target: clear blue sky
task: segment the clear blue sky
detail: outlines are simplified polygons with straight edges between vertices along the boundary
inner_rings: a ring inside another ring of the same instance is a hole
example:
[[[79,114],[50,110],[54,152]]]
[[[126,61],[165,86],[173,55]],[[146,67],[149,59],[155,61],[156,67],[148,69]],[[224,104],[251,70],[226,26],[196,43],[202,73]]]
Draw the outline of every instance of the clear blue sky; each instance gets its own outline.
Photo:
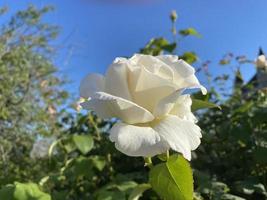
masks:
[[[204,36],[200,39],[196,38],[189,38],[183,41],[180,45],[179,51],[193,50],[198,54],[201,61],[211,60],[212,62],[210,69],[213,74],[221,73],[224,69],[217,65],[218,61],[224,53],[231,52],[241,55],[246,55],[253,60],[257,53],[258,47],[261,46],[267,51],[267,0],[223,0],[219,1],[211,0],[99,0],[2,0],[0,5],[8,5],[11,12],[25,8],[27,4],[31,3],[37,6],[54,5],[57,10],[47,16],[46,20],[62,27],[62,32],[58,42],[63,45],[64,52],[59,55],[56,61],[57,65],[60,66],[60,73],[68,76],[74,82],[67,88],[72,92],[77,94],[79,82],[87,73],[94,72],[104,73],[107,67],[116,56],[129,56],[136,52],[151,38],[157,36],[164,36],[171,39],[169,14],[171,10],[176,10],[179,16],[177,28],[181,28],[194,27]],[[241,69],[247,80],[251,77],[255,71],[252,66],[245,66]]]

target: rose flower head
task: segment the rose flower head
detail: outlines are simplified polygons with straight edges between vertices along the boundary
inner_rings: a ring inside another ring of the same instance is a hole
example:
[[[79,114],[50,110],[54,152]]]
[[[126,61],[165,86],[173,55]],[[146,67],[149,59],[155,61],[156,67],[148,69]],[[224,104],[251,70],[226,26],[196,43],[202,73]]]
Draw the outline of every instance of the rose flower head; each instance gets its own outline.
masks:
[[[207,92],[205,88],[201,85],[196,77],[194,68],[187,63],[176,56],[168,55],[153,56],[147,55],[137,54],[128,59],[124,58],[116,58],[114,62],[109,67],[105,76],[98,74],[90,74],[83,79],[80,86],[80,96],[87,100],[80,105],[85,109],[95,111],[98,116],[102,118],[110,118],[115,117],[121,119],[110,129],[110,140],[115,143],[117,149],[127,155],[148,157],[163,153],[170,149],[181,153],[186,159],[191,160],[191,151],[196,149],[200,145],[201,132],[200,128],[196,125],[196,119],[191,110],[192,101],[189,94],[182,94],[187,89],[196,88],[200,88],[203,94]]]

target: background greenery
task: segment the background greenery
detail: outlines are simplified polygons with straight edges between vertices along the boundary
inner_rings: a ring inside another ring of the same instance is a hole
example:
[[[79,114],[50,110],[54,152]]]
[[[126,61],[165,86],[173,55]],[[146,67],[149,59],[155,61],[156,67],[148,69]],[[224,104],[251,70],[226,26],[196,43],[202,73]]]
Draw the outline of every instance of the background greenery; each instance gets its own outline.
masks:
[[[67,81],[56,74],[58,68],[52,63],[57,47],[54,41],[58,35],[59,27],[44,23],[42,19],[45,14],[53,10],[51,7],[37,8],[30,5],[26,10],[18,12],[10,21],[2,26],[0,32],[0,138],[0,199],[7,200],[46,200],[50,199],[61,200],[74,200],[93,199],[102,200],[147,199],[156,200],[161,198],[147,184],[148,180],[149,168],[144,166],[144,160],[140,158],[127,157],[116,150],[108,138],[108,131],[114,122],[100,119],[92,113],[80,113],[75,110],[77,106],[69,96],[68,92],[61,88]],[[225,199],[235,199],[262,200],[267,199],[266,185],[267,181],[267,99],[266,92],[253,88],[253,84],[244,84],[238,67],[243,64],[249,62],[246,58],[231,54],[223,58],[219,63],[225,65],[230,63],[236,66],[235,70],[236,76],[232,85],[228,75],[223,74],[218,77],[212,77],[208,70],[208,63],[204,63],[196,71],[205,74],[210,85],[209,94],[205,96],[195,93],[194,97],[203,101],[216,103],[222,109],[214,108],[206,109],[195,112],[199,119],[199,124],[203,131],[202,145],[193,154],[192,166],[194,178],[194,199],[216,200]],[[193,28],[181,30],[176,30],[176,13],[171,13],[173,41],[169,41],[164,38],[152,38],[139,52],[146,54],[157,55],[161,53],[177,54],[181,39],[188,37],[200,37],[199,33]],[[197,56],[192,50],[178,55],[191,64],[197,61]],[[155,165],[165,159],[163,155],[152,159]],[[193,110],[199,109],[202,105],[194,104]],[[2,8],[0,13],[5,15],[6,9]],[[180,170],[184,173],[189,173],[186,168]],[[173,156],[170,160],[180,159]],[[165,165],[172,166],[171,161]],[[210,107],[208,103],[203,107]],[[229,85],[233,87],[229,91]]]

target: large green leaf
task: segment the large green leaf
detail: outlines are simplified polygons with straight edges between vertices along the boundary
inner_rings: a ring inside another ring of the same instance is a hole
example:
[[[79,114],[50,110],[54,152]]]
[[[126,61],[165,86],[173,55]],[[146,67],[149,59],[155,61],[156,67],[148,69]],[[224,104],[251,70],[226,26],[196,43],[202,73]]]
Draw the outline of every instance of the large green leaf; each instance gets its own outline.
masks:
[[[193,178],[191,168],[188,162],[180,155],[172,155],[166,163],[159,164],[152,168],[149,175],[149,181],[152,187],[158,194],[161,198],[168,200],[193,200]]]
[[[49,194],[42,192],[39,188],[37,184],[31,183],[23,183],[15,182],[14,185],[12,185],[4,186],[0,191],[0,199],[3,200],[51,200],[51,198]]]
[[[73,138],[73,140],[76,146],[81,152],[81,153],[86,154],[92,149],[94,144],[92,136],[88,135],[74,135]]]
[[[195,111],[200,109],[211,108],[217,108],[221,109],[220,106],[217,105],[213,103],[206,101],[196,99],[192,99],[192,111]]]

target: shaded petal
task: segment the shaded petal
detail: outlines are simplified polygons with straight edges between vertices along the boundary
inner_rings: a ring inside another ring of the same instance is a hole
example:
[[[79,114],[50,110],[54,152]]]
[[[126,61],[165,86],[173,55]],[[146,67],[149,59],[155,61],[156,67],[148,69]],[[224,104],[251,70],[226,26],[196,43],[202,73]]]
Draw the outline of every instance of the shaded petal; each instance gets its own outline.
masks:
[[[129,156],[139,156],[148,157],[156,155],[165,152],[169,149],[167,144],[161,141],[159,134],[150,127],[145,127],[130,125],[122,123],[119,122],[114,125],[110,131],[110,140],[115,143],[116,148],[123,153]]]
[[[134,70],[131,77],[129,77],[130,88],[133,99],[134,102],[152,112],[153,112],[154,108],[161,99],[167,96],[176,90],[176,86],[172,82],[152,73],[146,69],[144,68],[140,68]]]
[[[99,117],[103,118],[107,118],[116,117],[127,123],[131,124],[140,123],[144,123],[152,121],[154,117],[150,112],[136,104],[130,101],[102,92],[97,92],[90,100],[85,102],[81,104],[83,108],[95,111],[98,115]]]
[[[130,94],[129,92],[127,78],[128,80],[128,74],[127,59],[121,58],[117,58],[110,66],[106,74],[106,79],[105,84],[106,92],[115,96],[117,96],[125,99],[130,100],[132,99]]]
[[[79,90],[80,90],[80,96],[86,99],[87,99],[92,96],[93,96],[95,92],[104,91],[105,91],[104,84],[105,86],[105,78],[104,76],[100,74],[93,73],[88,75],[81,81],[81,82]]]
[[[165,115],[169,113],[173,108],[180,97],[182,93],[185,90],[181,89],[183,90],[177,90],[164,98],[160,100],[156,107],[155,108],[153,112],[153,115],[156,117],[160,117]]]
[[[185,89],[181,89],[174,92],[170,95],[164,98],[160,101],[159,102],[155,108],[153,115],[156,117],[162,117],[168,114],[174,115],[179,117],[179,118],[191,121],[196,123],[198,121],[197,120],[193,113],[191,112],[192,100],[188,94],[182,94],[184,90]]]
[[[186,88],[191,89],[199,88],[204,95],[207,94],[207,89],[199,83],[199,82],[196,76],[194,74],[186,78],[184,78],[184,79],[180,85],[178,85],[182,88]]]
[[[175,104],[169,114],[177,116],[182,119],[191,121],[192,122],[196,123],[197,121],[197,120],[193,113],[191,112],[192,100],[190,96],[191,95],[181,95],[177,100],[175,103]]]
[[[188,160],[191,160],[191,150],[195,150],[199,145],[200,144],[201,132],[200,128],[197,125],[190,121],[181,119],[175,116],[168,116],[153,127],[154,130],[160,135],[161,139],[167,142],[173,150],[182,153],[184,157]]]

